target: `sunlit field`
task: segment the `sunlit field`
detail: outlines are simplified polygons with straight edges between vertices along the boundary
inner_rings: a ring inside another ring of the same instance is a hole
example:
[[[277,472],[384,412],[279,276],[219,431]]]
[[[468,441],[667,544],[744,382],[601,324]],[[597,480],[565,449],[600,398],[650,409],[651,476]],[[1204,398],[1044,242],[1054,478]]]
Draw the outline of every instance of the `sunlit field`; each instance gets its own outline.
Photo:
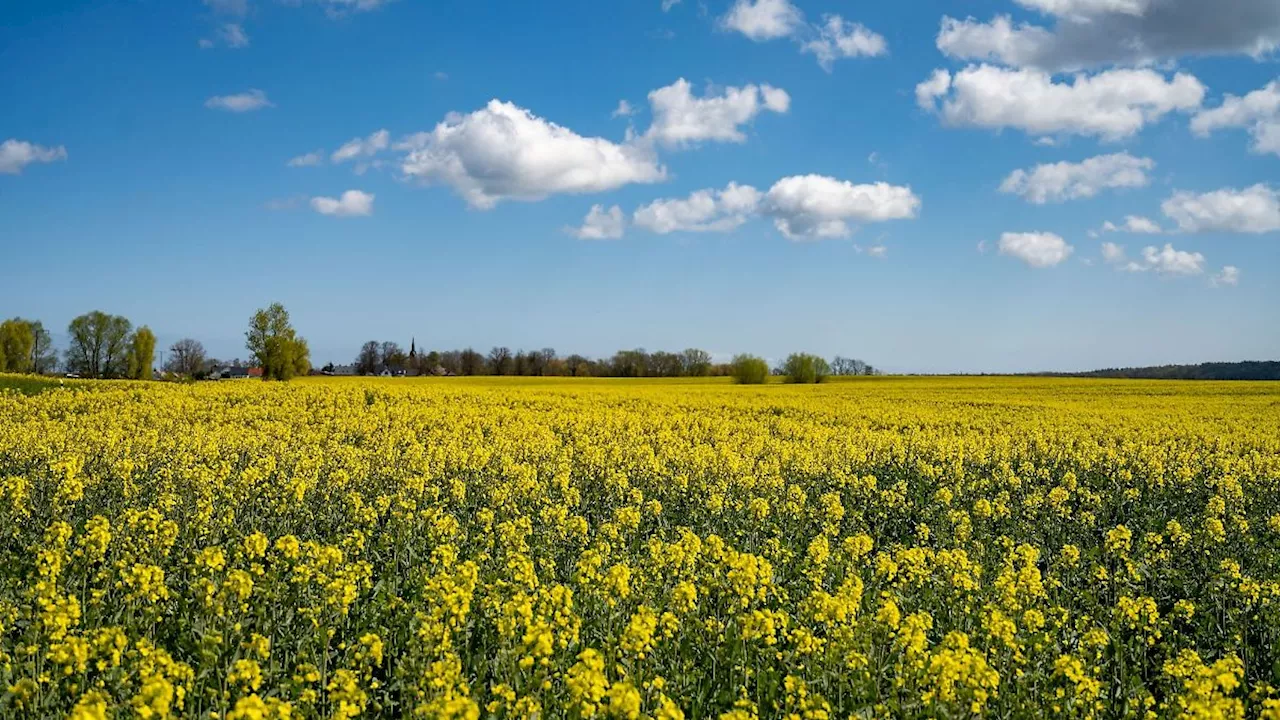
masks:
[[[1106,717],[1280,717],[1280,384],[998,379],[870,378],[808,386],[736,386],[722,381],[482,379],[384,380],[309,378],[282,385],[247,380],[197,384],[75,383],[30,395],[0,390],[0,718],[589,718]]]

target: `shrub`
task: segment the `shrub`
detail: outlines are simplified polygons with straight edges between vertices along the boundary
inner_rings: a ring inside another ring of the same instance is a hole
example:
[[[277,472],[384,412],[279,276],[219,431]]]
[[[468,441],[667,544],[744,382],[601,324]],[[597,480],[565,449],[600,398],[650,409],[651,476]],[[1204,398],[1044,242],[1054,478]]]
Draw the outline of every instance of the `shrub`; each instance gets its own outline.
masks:
[[[732,364],[732,375],[736,383],[743,384],[764,384],[770,371],[764,359],[746,354],[741,354],[734,357]]]
[[[804,383],[808,384],[823,382],[831,372],[830,367],[826,360],[818,356],[805,353],[794,353],[788,357],[783,367],[783,372],[788,383]]]

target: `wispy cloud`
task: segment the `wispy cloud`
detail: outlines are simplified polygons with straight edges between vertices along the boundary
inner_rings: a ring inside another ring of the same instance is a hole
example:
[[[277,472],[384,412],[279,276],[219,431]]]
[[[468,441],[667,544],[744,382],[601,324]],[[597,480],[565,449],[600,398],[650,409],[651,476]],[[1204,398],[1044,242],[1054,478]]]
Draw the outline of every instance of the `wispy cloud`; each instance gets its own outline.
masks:
[[[254,111],[267,107],[274,107],[263,90],[252,89],[246,92],[232,95],[210,97],[205,103],[206,108],[216,109],[239,113]]]

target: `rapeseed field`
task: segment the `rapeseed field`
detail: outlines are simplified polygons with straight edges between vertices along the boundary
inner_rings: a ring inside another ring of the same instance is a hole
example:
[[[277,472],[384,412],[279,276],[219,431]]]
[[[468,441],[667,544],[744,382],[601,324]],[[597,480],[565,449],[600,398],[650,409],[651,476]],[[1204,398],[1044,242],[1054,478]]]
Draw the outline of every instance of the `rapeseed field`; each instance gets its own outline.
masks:
[[[240,381],[185,386],[121,382],[0,396],[0,718],[624,718],[1168,718],[1280,718],[1280,387],[1274,384],[998,379],[870,379],[813,386],[738,386],[709,382],[459,380],[307,380],[286,384]]]

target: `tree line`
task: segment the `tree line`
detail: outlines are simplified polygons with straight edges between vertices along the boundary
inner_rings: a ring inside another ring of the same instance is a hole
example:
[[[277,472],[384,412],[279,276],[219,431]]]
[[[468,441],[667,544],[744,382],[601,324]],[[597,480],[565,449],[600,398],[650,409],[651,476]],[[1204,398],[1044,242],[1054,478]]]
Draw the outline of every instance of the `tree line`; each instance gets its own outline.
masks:
[[[62,364],[69,372],[91,378],[114,378],[151,379],[156,338],[147,326],[134,328],[129,320],[123,317],[94,311],[73,319],[67,328],[69,343]],[[49,333],[40,321],[13,318],[0,323],[0,372],[47,374],[57,369],[58,358]]]
[[[105,379],[149,379],[153,377],[157,342],[154,333],[145,325],[135,328],[128,318],[95,310],[74,318],[67,327],[68,345],[62,357],[62,366],[67,372],[84,378]],[[255,365],[262,368],[264,379],[283,380],[309,373],[310,367],[308,344],[291,325],[288,313],[280,303],[253,313],[246,334],[246,346]],[[46,374],[58,370],[59,358],[49,333],[40,321],[13,318],[0,323],[0,372]],[[219,363],[207,357],[201,342],[184,337],[169,347],[163,370],[181,377],[198,378],[206,376]]]
[[[1166,365],[1162,366],[1104,369],[1069,375],[1077,377],[1143,379],[1227,380],[1280,380],[1280,361],[1246,361],[1242,362],[1214,362],[1191,365]]]
[[[772,369],[763,358],[741,354],[728,363],[714,363],[711,353],[695,347],[676,352],[635,349],[617,351],[611,357],[594,359],[580,354],[561,356],[552,348],[527,351],[494,346],[487,354],[471,349],[418,352],[414,342],[407,353],[395,341],[370,341],[363,344],[353,364],[356,374],[464,375],[656,378],[730,376],[740,383],[762,383],[771,375],[780,375],[792,382],[817,383],[832,375],[875,375],[878,370],[861,360],[838,356],[830,362],[815,355],[797,352]],[[68,344],[61,363],[67,372],[88,378],[152,379],[157,338],[146,325],[135,328],[129,319],[95,310],[72,319],[67,328]],[[245,337],[252,364],[261,369],[264,380],[285,380],[311,372],[308,341],[297,333],[283,304],[275,303],[252,314]],[[58,360],[50,335],[40,322],[14,318],[0,324],[0,372],[45,374],[57,370]],[[225,364],[209,357],[200,341],[185,337],[169,346],[162,371],[176,377],[198,379],[209,376]],[[323,371],[335,372],[332,363]]]
[[[474,349],[418,352],[413,345],[408,353],[397,342],[369,340],[363,344],[352,364],[355,374],[372,375],[381,373],[417,375],[612,377],[624,378],[737,376],[741,360],[749,356],[741,356],[728,363],[716,363],[709,352],[694,347],[676,352],[646,350],[641,348],[618,351],[610,357],[595,359],[579,354],[561,356],[552,348],[528,351],[499,346],[484,354]],[[762,376],[775,375],[794,376],[793,370],[801,369],[808,382],[814,382],[831,375],[872,375],[877,373],[874,367],[860,360],[837,357],[830,363],[814,355],[796,354],[772,370],[763,359],[756,358],[763,366]],[[337,371],[333,364],[323,368],[327,372]]]

